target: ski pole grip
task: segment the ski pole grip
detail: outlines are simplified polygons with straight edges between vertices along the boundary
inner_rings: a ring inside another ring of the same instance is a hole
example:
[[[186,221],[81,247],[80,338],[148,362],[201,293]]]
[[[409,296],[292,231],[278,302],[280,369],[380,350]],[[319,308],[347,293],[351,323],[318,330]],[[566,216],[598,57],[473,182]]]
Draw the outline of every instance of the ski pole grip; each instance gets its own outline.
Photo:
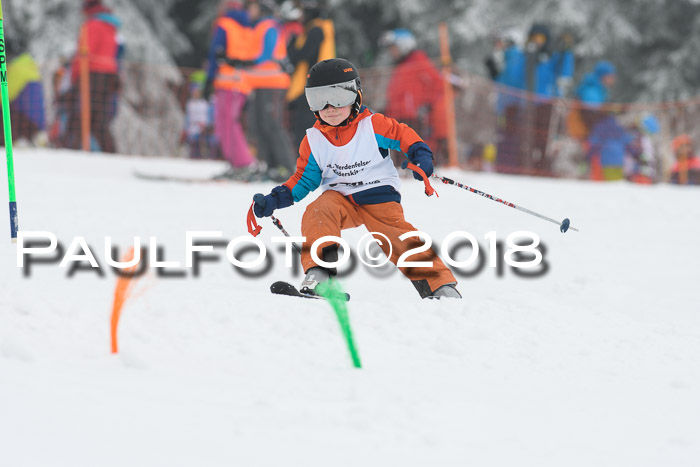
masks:
[[[434,194],[440,197],[432,186],[431,186],[428,178],[424,171],[419,167],[407,161],[403,161],[402,168],[408,168],[413,171],[419,174],[423,181],[425,188],[425,193],[427,196],[431,196]]]
[[[260,232],[262,228],[258,225],[254,214],[253,207],[255,204],[255,200],[251,205],[246,220],[248,231],[253,237],[257,236]]]

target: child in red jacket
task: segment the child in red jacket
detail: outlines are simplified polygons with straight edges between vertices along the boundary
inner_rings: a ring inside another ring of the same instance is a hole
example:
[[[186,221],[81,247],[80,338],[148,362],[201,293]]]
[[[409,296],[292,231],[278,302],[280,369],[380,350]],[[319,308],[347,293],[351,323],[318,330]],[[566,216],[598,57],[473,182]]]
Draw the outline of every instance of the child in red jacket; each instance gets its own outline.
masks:
[[[398,239],[402,234],[418,230],[405,220],[400,202],[399,177],[389,155],[389,149],[399,150],[407,154],[408,159],[428,177],[433,173],[433,159],[431,150],[410,127],[378,113],[372,113],[362,105],[362,92],[358,72],[352,63],[343,59],[331,59],[316,63],[309,72],[305,92],[310,108],[317,116],[317,121],[302,141],[296,171],[284,184],[276,187],[266,196],[257,196],[253,207],[256,217],[271,216],[275,209],[287,207],[302,199],[310,192],[321,186],[323,193],[307,207],[302,219],[302,235],[307,238],[300,258],[306,275],[300,291],[312,295],[316,286],[337,272],[317,265],[311,257],[309,247],[318,239],[325,236],[340,236],[341,230],[365,225],[370,232],[378,232],[389,238],[392,244],[390,259],[395,265],[402,253],[423,244],[416,236],[402,241]],[[455,286],[457,282],[453,275],[431,249],[411,256],[410,261],[432,261],[432,267],[400,267],[401,272],[411,280],[422,297],[461,297]],[[325,262],[337,261],[338,244],[333,243],[319,249],[319,257]],[[376,236],[385,254],[389,255],[389,247],[381,237]],[[422,175],[414,173],[415,179],[424,180]]]
[[[700,185],[700,157],[694,155],[692,138],[685,133],[674,138],[672,145],[673,150],[676,160],[671,169],[671,183],[682,184]]]

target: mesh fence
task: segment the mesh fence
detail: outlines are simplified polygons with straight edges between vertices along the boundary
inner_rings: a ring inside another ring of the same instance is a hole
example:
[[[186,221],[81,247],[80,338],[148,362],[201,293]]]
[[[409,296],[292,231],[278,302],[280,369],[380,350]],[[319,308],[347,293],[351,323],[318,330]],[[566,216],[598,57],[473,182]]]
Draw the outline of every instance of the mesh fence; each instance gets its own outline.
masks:
[[[668,181],[674,160],[671,141],[678,135],[687,133],[696,141],[700,140],[700,99],[652,104],[614,104],[592,107],[570,99],[551,100],[497,85],[488,80],[461,70],[454,70],[450,79],[454,92],[458,166],[471,170],[557,177],[607,179],[625,178],[647,182]],[[90,73],[87,99],[81,98],[80,80],[71,79],[69,66],[56,61],[39,64],[40,78],[31,93],[23,92],[11,99],[13,139],[34,144],[65,148],[98,150],[125,154],[182,157],[221,158],[213,128],[213,109],[201,97],[201,87],[191,85],[189,78],[195,70],[125,61],[118,78]],[[444,104],[437,100],[408,121],[433,147],[438,165],[448,164]],[[392,67],[361,69],[365,103],[375,111],[391,108]],[[243,122],[249,142],[256,141],[254,126],[247,124],[244,117]],[[284,114],[289,128],[289,112],[283,104],[278,112]],[[432,84],[438,94],[444,82]],[[86,127],[90,137],[85,139]]]

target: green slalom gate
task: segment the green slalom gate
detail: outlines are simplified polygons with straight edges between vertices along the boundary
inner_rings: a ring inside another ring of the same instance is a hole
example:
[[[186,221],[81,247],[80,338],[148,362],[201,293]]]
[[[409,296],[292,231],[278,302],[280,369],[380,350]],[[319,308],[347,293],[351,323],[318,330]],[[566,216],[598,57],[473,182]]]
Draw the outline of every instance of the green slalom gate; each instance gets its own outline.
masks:
[[[2,112],[6,153],[9,196],[9,206],[11,237],[12,241],[16,241],[18,229],[18,220],[14,174],[10,109],[8,94],[7,69],[7,61],[5,48],[4,29],[3,21],[2,4],[0,0],[0,95],[2,102]]]

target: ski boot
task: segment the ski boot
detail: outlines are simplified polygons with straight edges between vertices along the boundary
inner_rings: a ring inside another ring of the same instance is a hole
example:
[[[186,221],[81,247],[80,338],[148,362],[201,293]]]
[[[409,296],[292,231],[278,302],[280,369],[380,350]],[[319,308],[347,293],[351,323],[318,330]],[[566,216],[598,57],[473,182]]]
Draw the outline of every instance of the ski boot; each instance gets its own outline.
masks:
[[[462,297],[458,290],[456,288],[456,283],[449,283],[443,285],[437,289],[431,294],[429,298],[437,299],[446,298],[454,298],[461,299]]]
[[[330,278],[330,274],[329,271],[321,267],[315,266],[308,270],[299,290],[301,294],[312,295],[318,295],[315,290],[320,283],[324,282]]]

